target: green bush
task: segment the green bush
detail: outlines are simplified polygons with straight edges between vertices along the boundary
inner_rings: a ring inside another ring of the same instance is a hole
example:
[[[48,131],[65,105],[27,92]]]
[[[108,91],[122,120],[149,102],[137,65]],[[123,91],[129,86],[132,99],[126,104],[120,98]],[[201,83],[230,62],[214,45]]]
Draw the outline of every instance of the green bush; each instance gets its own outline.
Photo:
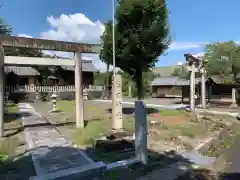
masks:
[[[39,99],[42,101],[47,101],[47,97],[48,93],[46,92],[40,92],[39,95],[40,95]]]

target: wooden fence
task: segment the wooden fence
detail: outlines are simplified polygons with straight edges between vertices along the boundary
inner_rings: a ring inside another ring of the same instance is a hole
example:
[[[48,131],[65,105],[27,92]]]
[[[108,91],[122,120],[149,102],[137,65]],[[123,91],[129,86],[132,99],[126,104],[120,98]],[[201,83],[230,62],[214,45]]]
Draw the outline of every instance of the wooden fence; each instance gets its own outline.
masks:
[[[63,86],[36,86],[26,85],[24,86],[6,86],[5,88],[5,92],[10,93],[26,93],[43,92],[74,92],[75,90],[75,86],[71,85]],[[88,91],[101,91],[103,90],[103,86],[87,86],[89,87],[85,89]]]

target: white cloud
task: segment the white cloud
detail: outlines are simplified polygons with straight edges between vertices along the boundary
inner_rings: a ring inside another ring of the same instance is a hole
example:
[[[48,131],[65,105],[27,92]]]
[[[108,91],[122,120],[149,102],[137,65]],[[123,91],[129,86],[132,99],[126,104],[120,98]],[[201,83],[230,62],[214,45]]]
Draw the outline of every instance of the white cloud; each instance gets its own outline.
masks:
[[[22,33],[18,34],[17,36],[21,37],[32,38],[32,36]]]
[[[197,43],[191,42],[175,42],[171,43],[168,50],[181,50],[190,49],[194,49],[203,47],[203,45],[207,44],[205,43],[201,43],[195,42]]]
[[[40,34],[41,38],[48,39],[66,41],[76,42],[83,43],[91,43],[96,44],[100,43],[100,37],[104,31],[104,25],[102,22],[98,21],[94,22],[92,21],[82,13],[78,13],[74,14],[67,15],[63,14],[59,16],[61,17],[55,17],[51,16],[47,17],[47,20],[50,26],[49,30]],[[100,60],[98,55],[96,54],[84,54],[83,59],[91,59],[96,68],[100,70],[101,71],[105,71],[106,69],[106,65]],[[51,54],[55,54],[59,56],[66,57],[72,56],[72,53],[62,52],[46,52]]]
[[[199,52],[201,53],[193,54],[194,57],[199,57],[204,56],[205,53],[203,52]]]
[[[47,20],[50,26],[49,30],[41,33],[41,37],[44,38],[56,40],[70,41],[86,43],[99,43],[100,41],[100,37],[104,31],[104,25],[102,22],[98,21],[94,22],[92,21],[82,13],[77,13],[75,14],[66,15],[64,14],[60,15],[60,17],[55,17],[51,16],[47,17]]]
[[[184,62],[180,61],[176,64],[179,65],[183,65],[183,63]]]

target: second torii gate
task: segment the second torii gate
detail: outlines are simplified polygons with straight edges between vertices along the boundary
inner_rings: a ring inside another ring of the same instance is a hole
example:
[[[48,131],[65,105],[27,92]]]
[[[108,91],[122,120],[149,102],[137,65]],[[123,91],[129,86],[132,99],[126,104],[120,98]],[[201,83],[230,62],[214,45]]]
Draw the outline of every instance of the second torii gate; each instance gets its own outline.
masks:
[[[84,128],[83,109],[83,102],[82,71],[82,66],[81,53],[100,53],[100,45],[96,44],[85,44],[69,42],[59,41],[40,39],[21,37],[10,36],[0,35],[0,136],[3,137],[4,135],[4,130],[3,126],[4,118],[4,64],[8,64],[27,65],[48,65],[46,66],[53,65],[68,65],[70,64],[75,66],[75,88],[76,110],[76,124],[77,128]],[[30,48],[34,49],[59,51],[72,52],[74,53],[74,62],[71,62],[71,60],[64,60],[60,62],[56,59],[48,59],[52,62],[41,61],[43,62],[38,61],[38,63],[34,62],[26,61],[21,61],[21,63],[17,62],[11,62],[4,59],[4,47]]]
[[[196,72],[200,72],[201,74],[201,106],[204,110],[206,107],[206,86],[205,81],[206,77],[205,63],[207,62],[202,59],[199,59],[195,57],[190,54],[184,54],[185,57],[188,64],[187,69],[191,72],[190,79],[190,107],[191,111],[195,111],[195,74]]]

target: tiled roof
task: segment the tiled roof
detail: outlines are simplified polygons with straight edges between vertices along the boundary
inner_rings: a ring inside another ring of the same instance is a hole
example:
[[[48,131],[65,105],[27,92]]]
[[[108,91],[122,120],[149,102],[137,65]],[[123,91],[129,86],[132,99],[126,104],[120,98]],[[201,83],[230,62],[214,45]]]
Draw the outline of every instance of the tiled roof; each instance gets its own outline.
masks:
[[[12,72],[16,74],[16,75],[23,76],[34,76],[39,75],[39,72],[35,69],[31,67],[26,67],[10,66],[6,66],[4,67],[5,69],[5,73],[9,73]]]
[[[168,86],[166,85],[175,86],[180,86],[189,85],[190,83],[190,81],[188,80],[182,79],[176,76],[172,76],[170,77],[158,77],[153,80],[151,84],[153,86],[165,86],[163,85]],[[196,78],[196,83],[197,85],[200,81],[200,78]]]
[[[96,67],[92,64],[92,61],[88,60],[83,60],[82,63],[82,68],[83,72],[97,72],[97,71]],[[61,66],[64,70],[73,71],[74,71],[74,67],[72,66]]]
[[[16,75],[23,76],[33,76],[40,75],[40,73],[35,69],[31,67],[21,66],[5,66],[5,73],[9,73],[12,72],[16,74]],[[87,60],[83,60],[82,66],[83,70],[83,72],[96,72],[97,70],[93,64],[92,65],[92,61]],[[65,70],[74,71],[74,67],[72,66],[63,66],[61,67]]]

